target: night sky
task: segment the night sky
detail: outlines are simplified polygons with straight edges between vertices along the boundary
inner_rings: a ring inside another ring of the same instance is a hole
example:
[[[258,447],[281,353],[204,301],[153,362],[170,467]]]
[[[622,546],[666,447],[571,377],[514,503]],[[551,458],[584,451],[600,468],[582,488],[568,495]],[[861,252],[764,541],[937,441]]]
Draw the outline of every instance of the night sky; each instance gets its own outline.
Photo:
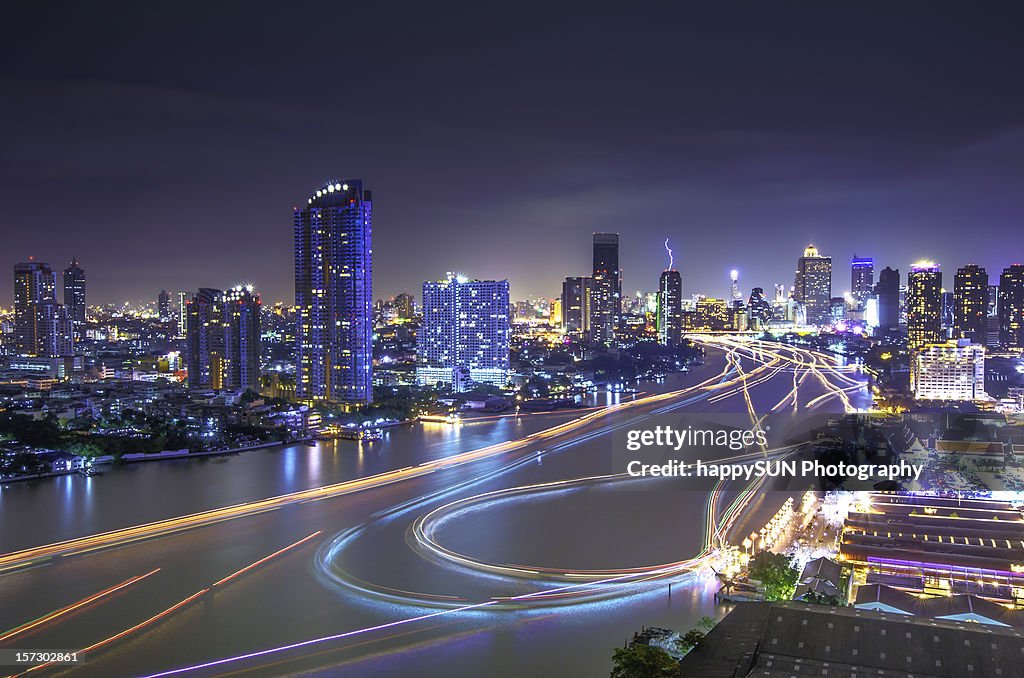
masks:
[[[22,3],[6,5],[0,33],[4,94],[0,114],[0,304],[12,301],[12,265],[32,255],[61,269],[76,255],[88,273],[90,303],[154,299],[159,291],[254,282],[267,301],[292,301],[292,208],[328,179],[361,178],[374,193],[374,296],[390,296],[455,269],[475,278],[510,278],[513,297],[558,296],[562,277],[589,272],[591,232],[619,231],[625,291],[652,290],[665,263],[662,240],[670,237],[687,293],[727,294],[729,268],[739,268],[742,288],[792,282],[796,259],[808,241],[835,258],[835,292],[849,288],[848,260],[855,252],[904,271],[919,257],[939,261],[950,289],[956,266],[980,262],[994,279],[1005,265],[1024,259],[1024,48],[1021,5],[913,3],[704,3],[715,8],[566,7],[561,3],[494,3],[492,8],[340,2],[254,9],[258,3]]]

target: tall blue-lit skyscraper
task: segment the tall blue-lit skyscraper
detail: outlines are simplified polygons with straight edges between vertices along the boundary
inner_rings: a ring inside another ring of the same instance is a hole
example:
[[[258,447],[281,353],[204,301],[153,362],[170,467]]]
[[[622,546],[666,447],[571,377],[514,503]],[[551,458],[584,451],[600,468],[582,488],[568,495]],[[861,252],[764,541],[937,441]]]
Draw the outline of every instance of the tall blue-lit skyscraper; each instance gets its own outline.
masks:
[[[372,192],[363,189],[361,179],[327,183],[309,197],[306,206],[294,208],[295,286],[297,334],[297,396],[304,401],[328,401],[351,405],[372,403]]]
[[[503,387],[509,378],[510,359],[509,282],[505,281],[474,281],[449,273],[446,280],[423,283],[423,322],[417,336],[417,382],[423,385],[450,384],[457,391],[462,391],[472,383],[488,383]]]

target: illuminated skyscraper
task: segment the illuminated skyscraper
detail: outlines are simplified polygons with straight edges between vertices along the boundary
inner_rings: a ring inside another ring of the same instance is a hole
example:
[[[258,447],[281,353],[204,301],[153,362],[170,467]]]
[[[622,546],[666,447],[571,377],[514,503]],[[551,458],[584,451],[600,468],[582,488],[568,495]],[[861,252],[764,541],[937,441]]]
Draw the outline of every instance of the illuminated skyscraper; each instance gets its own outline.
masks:
[[[185,291],[179,291],[177,294],[178,301],[177,314],[177,334],[179,338],[186,336],[187,320],[187,305],[190,298],[190,293]]]
[[[69,267],[63,271],[63,284],[64,304],[71,319],[74,323],[84,323],[86,318],[86,282],[85,271],[79,267],[78,259],[73,259]]]
[[[614,333],[621,314],[621,271],[619,267],[619,235],[610,233],[594,233],[593,238],[593,265],[590,330],[593,341],[610,345],[614,338]]]
[[[872,294],[874,285],[874,260],[871,258],[862,258],[855,255],[852,260],[851,265],[851,294],[859,309],[863,309],[869,296]]]
[[[306,401],[323,400],[354,405],[372,402],[372,339],[373,317],[372,278],[372,198],[370,190],[364,190],[360,179],[329,183],[317,190],[304,207],[294,208],[295,282],[297,321],[297,396]]]
[[[488,383],[503,387],[509,378],[510,360],[510,314],[508,281],[475,281],[449,273],[446,280],[423,283],[423,322],[417,334],[417,382],[422,385],[449,384],[457,391],[462,391],[472,383]]]
[[[658,340],[660,344],[670,346],[679,345],[682,335],[682,281],[680,272],[674,269],[662,271],[659,282],[658,305],[656,317],[657,321]]]
[[[877,299],[878,327],[883,332],[891,330],[898,327],[900,323],[900,270],[887,267],[880,272],[878,281],[874,288]]]
[[[907,306],[908,347],[913,353],[928,344],[939,343],[942,339],[941,329],[942,309],[941,291],[942,285],[942,276],[938,266],[931,262],[924,261],[914,264],[908,277]]]
[[[805,306],[807,324],[822,325],[829,323],[829,311],[832,294],[831,276],[832,272],[832,257],[821,256],[815,246],[809,245],[798,262],[794,285],[793,298]]]
[[[988,293],[988,275],[985,269],[975,264],[971,264],[958,269],[954,279],[954,291],[953,326],[957,337],[969,339],[975,343],[986,344]]]
[[[1014,264],[1004,269],[1000,277],[999,288],[998,314],[1000,329],[1000,343],[1010,348],[1024,348],[1024,264]]]
[[[47,263],[31,261],[16,264],[14,270],[15,349],[23,355],[46,357],[68,356],[73,354],[73,324],[65,306],[56,302],[56,276]]]
[[[590,308],[592,279],[588,277],[567,277],[562,286],[562,323],[565,333],[582,338],[589,335],[591,313]]]
[[[251,287],[237,286],[225,292],[210,288],[200,288],[193,299],[187,304],[187,363],[190,388],[231,389],[244,389],[259,390],[260,366],[260,320],[261,300]]]

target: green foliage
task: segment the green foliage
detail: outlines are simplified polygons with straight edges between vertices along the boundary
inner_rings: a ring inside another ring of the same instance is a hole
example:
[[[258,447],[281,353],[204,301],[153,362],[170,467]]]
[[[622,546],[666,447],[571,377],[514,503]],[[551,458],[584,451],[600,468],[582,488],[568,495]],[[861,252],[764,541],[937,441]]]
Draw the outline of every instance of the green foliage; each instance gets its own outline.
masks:
[[[662,649],[638,643],[634,643],[628,647],[616,649],[613,656],[613,667],[609,678],[672,678],[680,675],[678,662]]]
[[[693,628],[681,636],[681,643],[686,650],[692,649],[701,643],[705,637],[705,633],[697,628]]]
[[[800,574],[792,565],[792,559],[785,555],[764,551],[754,556],[749,565],[748,573],[750,578],[760,581],[765,589],[765,597],[767,601],[787,600],[793,595]]]

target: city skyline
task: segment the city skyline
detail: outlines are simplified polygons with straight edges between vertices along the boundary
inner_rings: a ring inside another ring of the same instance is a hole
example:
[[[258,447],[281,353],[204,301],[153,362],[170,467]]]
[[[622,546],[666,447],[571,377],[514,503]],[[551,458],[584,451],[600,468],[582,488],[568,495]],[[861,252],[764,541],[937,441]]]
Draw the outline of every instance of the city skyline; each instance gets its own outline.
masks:
[[[890,8],[886,23],[856,8],[748,8],[745,22],[723,10],[673,8],[623,33],[623,14],[590,8],[587,22],[565,8],[547,8],[544,23],[504,25],[490,8],[442,19],[427,12],[395,17],[366,9],[369,29],[338,46],[315,37],[332,25],[333,7],[312,24],[298,14],[262,20],[221,7],[209,10],[211,25],[236,25],[238,32],[206,31],[183,44],[181,17],[154,17],[159,10],[139,6],[108,16],[77,6],[47,20],[47,50],[31,31],[13,31],[1,49],[20,65],[5,84],[12,103],[0,115],[7,170],[0,191],[0,218],[7,235],[0,270],[32,256],[59,269],[76,256],[89,273],[90,299],[99,304],[153,298],[158,291],[253,281],[269,302],[291,300],[289,207],[309,188],[341,173],[362,178],[379,191],[376,289],[382,298],[414,289],[448,269],[509,280],[514,297],[554,296],[563,277],[590,269],[585,241],[593,232],[620,232],[624,293],[657,288],[666,236],[672,240],[686,289],[726,296],[729,269],[738,268],[745,288],[790,281],[792,252],[812,243],[841,262],[855,253],[904,271],[919,258],[937,261],[946,272],[974,262],[991,271],[1008,267],[1007,242],[1024,215],[1017,154],[1023,143],[1024,95],[1011,85],[1022,48],[1012,30],[1021,9],[968,16],[931,3],[927,33],[911,8]],[[362,95],[296,99],[296,92],[315,88],[325,63],[359,75]],[[302,31],[312,37],[284,58],[276,48],[281,35]],[[37,7],[19,7],[8,26],[40,25]],[[612,82],[630,82],[629,96],[608,97]],[[11,305],[11,288],[0,285],[0,304]],[[758,243],[741,257],[735,242]],[[479,25],[488,25],[489,41],[478,41]],[[185,258],[175,245],[194,242]]]

